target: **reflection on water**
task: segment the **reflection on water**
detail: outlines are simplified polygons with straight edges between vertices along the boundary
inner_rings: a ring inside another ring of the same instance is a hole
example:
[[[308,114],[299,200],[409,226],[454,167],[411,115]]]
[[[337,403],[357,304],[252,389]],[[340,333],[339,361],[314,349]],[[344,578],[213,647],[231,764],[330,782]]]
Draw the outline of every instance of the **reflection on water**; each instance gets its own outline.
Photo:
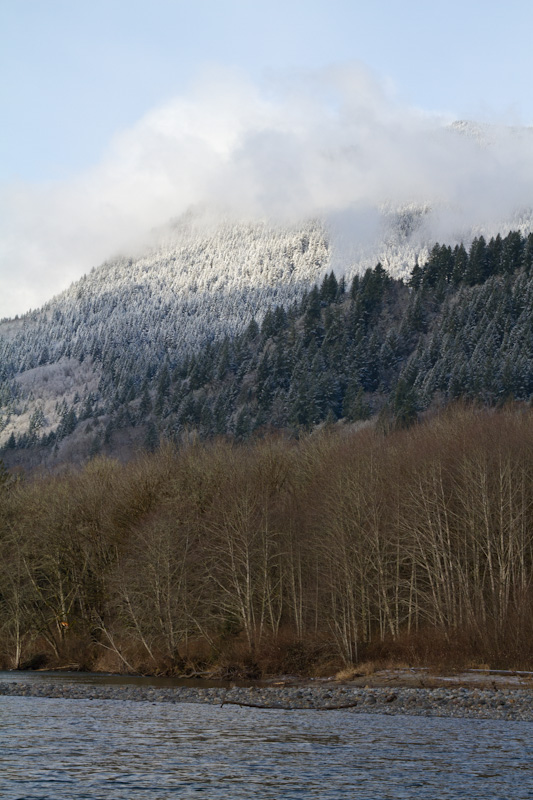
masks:
[[[294,712],[185,704],[179,705],[124,702],[0,697],[0,796],[5,800],[62,800],[101,800],[158,800],[204,796],[214,800],[312,798],[338,800],[342,798],[445,800],[451,798],[520,800],[533,797],[533,724],[478,720],[463,720],[353,714],[345,711],[317,712]]]
[[[201,688],[229,688],[230,686],[245,687],[256,685],[261,685],[265,682],[249,680],[224,680],[210,679],[125,675],[121,675],[106,673],[55,671],[51,670],[27,671],[0,671],[0,681],[24,683],[32,683],[44,682],[48,684],[59,683],[72,683],[88,685],[125,685],[166,688],[178,687]]]

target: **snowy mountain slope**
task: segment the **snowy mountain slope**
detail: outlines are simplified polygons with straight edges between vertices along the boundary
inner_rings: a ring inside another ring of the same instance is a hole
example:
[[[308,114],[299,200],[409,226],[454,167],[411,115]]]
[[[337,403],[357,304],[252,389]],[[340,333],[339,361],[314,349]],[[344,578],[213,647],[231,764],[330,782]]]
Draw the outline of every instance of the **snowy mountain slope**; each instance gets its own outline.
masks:
[[[43,442],[54,431],[70,436],[80,419],[99,418],[102,424],[125,402],[140,396],[166,362],[171,369],[208,342],[242,331],[254,316],[259,322],[270,305],[288,306],[332,268],[348,279],[381,261],[392,275],[405,278],[419,259],[423,263],[433,242],[434,219],[439,210],[412,205],[399,210],[383,205],[378,217],[370,219],[371,235],[352,231],[348,223],[313,221],[286,227],[269,223],[206,222],[192,214],[159,232],[159,244],[138,257],[119,257],[96,268],[44,306],[20,319],[0,322],[0,447],[21,437],[28,443]],[[486,235],[516,228],[527,234],[531,228],[531,218],[527,212],[524,217],[485,231]],[[456,241],[469,240],[476,232],[458,232]]]
[[[127,383],[134,392],[165,357],[172,364],[210,340],[241,330],[254,315],[259,318],[271,304],[287,305],[300,296],[304,289],[318,280],[331,261],[324,227],[314,222],[287,229],[260,223],[243,225],[220,225],[203,232],[192,226],[168,230],[165,243],[139,258],[119,258],[100,266],[43,307],[21,319],[0,323],[1,423],[0,444],[29,430],[31,417],[47,397],[46,422],[41,431],[54,430],[60,422],[60,412],[50,407],[50,387],[56,399],[64,398],[65,388],[56,371],[44,368],[65,361],[73,373],[73,395],[81,405],[89,393],[104,411],[110,403],[113,387]],[[43,379],[43,392],[23,375],[40,375]],[[86,362],[90,363],[91,380],[87,377]],[[73,369],[72,362],[82,366]]]

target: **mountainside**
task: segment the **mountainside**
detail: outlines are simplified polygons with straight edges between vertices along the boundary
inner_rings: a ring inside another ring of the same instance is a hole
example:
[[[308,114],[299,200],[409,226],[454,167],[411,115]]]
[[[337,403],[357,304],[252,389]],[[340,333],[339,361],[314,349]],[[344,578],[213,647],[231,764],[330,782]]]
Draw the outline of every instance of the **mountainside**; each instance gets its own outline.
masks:
[[[1,442],[38,428],[40,435],[55,431],[65,415],[64,406],[75,406],[78,417],[81,403],[97,404],[104,415],[110,408],[113,387],[127,382],[135,394],[166,357],[175,362],[207,342],[241,329],[255,315],[260,315],[271,303],[289,304],[317,279],[329,262],[328,242],[322,226],[311,223],[290,229],[277,228],[265,224],[245,225],[222,225],[205,232],[185,223],[173,230],[160,247],[138,258],[119,258],[92,271],[38,311],[29,312],[24,318],[0,323],[0,388]]]
[[[349,286],[355,276],[376,263],[375,252],[391,277],[406,279],[419,264],[433,263],[423,232],[429,209],[412,207],[398,211],[382,209],[380,243],[375,250],[356,247],[348,232],[316,221],[290,227],[264,223],[208,223],[190,215],[166,230],[157,248],[136,258],[118,258],[97,268],[40,309],[17,319],[0,322],[0,441],[9,463],[33,464],[82,459],[103,448],[118,452],[145,445],[153,446],[160,434],[175,435],[189,427],[200,428],[204,434],[244,432],[265,424],[283,426],[316,423],[330,415],[347,417],[345,398],[351,384],[373,395],[364,401],[369,412],[378,412],[412,353],[413,342],[396,346],[390,343],[406,325],[403,315],[413,307],[412,290],[397,281],[384,297],[385,316],[373,321],[366,356],[377,365],[376,352],[397,347],[393,360],[401,367],[375,384],[346,378],[347,362],[335,379],[339,387],[334,403],[319,401],[323,411],[299,418],[280,400],[275,414],[258,414],[253,404],[257,401],[254,371],[257,363],[241,363],[240,344],[229,346],[235,336],[244,332],[253,318],[259,325],[270,308],[290,310],[293,330],[298,330],[298,317],[309,312],[301,303],[302,296],[335,268],[337,285]],[[223,349],[231,354],[232,368],[250,384],[251,407],[239,387],[224,379],[227,396],[212,387],[194,364],[211,361],[223,378],[223,367],[217,362]],[[328,350],[307,353],[305,344],[299,371],[325,372],[320,360],[329,359]],[[349,327],[348,342],[356,324],[345,299],[333,315],[335,325]],[[204,422],[199,421],[198,391],[209,398]],[[530,241],[520,238],[520,260]],[[171,401],[164,393],[179,386]],[[255,345],[255,356],[267,358]],[[325,344],[332,345],[328,327]],[[208,419],[219,417],[216,426]],[[520,227],[527,232],[527,219]],[[513,261],[513,272],[521,266]],[[344,353],[345,362],[354,356]]]
[[[172,440],[192,430],[204,437],[223,434],[243,439],[254,433],[276,428],[299,434],[325,421],[355,422],[377,415],[385,428],[409,425],[422,410],[462,398],[497,406],[508,399],[529,400],[533,393],[533,233],[526,239],[516,231],[503,238],[475,239],[468,251],[462,246],[435,245],[425,265],[415,267],[408,282],[390,277],[380,264],[353,279],[349,287],[332,272],[286,311],[281,305],[266,312],[260,327],[253,319],[244,333],[213,343],[182,361],[174,370],[165,362],[150,386],[146,385],[140,400],[120,407],[114,417],[114,432],[124,426],[147,424],[146,446],[155,447],[159,433]]]

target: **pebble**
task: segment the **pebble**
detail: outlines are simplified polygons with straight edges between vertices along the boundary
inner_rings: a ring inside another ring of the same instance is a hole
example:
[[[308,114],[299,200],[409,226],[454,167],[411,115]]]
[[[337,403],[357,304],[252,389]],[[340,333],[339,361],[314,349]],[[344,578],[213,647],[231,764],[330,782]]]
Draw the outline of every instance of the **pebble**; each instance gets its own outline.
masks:
[[[12,681],[0,681],[0,696],[48,697],[70,699],[130,701],[168,703],[205,703],[222,706],[226,704],[291,710],[326,710],[344,706],[347,713],[375,713],[393,715],[400,714],[426,716],[533,721],[533,693],[525,689],[470,690],[463,687],[437,688],[395,688],[393,692],[386,688],[363,688],[346,685],[335,686],[285,687],[214,688],[209,689],[182,687],[158,689],[129,685],[88,685],[68,683],[24,683]]]

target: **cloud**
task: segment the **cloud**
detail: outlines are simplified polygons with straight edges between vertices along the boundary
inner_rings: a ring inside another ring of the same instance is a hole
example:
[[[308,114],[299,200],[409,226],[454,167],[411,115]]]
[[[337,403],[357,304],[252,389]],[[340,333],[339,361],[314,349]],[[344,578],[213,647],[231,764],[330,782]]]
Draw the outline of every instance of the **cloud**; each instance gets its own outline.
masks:
[[[302,75],[294,75],[258,88],[233,73],[204,75],[188,94],[150,112],[133,127],[115,136],[100,164],[71,180],[53,184],[0,187],[0,264],[2,287],[0,318],[38,306],[84,272],[115,254],[141,247],[152,230],[196,205],[203,204],[237,218],[270,217],[281,222],[318,215],[331,220],[332,229],[369,248],[380,233],[380,209],[415,204],[432,206],[433,211],[424,222],[423,235],[446,241],[475,226],[497,224],[531,203],[533,183],[533,132],[529,129],[448,125],[450,120],[428,115],[399,103],[392,92],[365,68],[359,65]]]

